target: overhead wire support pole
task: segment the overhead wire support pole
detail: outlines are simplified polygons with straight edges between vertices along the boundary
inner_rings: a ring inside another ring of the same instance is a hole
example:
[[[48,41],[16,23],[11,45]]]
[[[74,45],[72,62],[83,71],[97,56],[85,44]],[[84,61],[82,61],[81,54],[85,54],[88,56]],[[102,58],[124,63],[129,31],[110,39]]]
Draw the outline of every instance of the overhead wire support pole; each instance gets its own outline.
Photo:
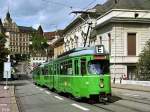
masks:
[[[84,48],[86,46],[86,42],[88,37],[91,26],[92,22],[91,21],[87,22],[86,21],[85,19],[80,16],[82,15],[78,16],[86,23],[88,24],[88,29],[87,30],[86,37],[84,39]],[[90,15],[88,15],[95,12],[95,9],[94,12],[92,10],[90,11],[74,11],[70,13],[72,13],[79,14],[77,13],[87,14],[89,20],[91,20]]]
[[[84,43],[84,48],[86,45],[86,43],[90,29],[92,23],[88,23],[88,29],[86,35],[86,37]]]

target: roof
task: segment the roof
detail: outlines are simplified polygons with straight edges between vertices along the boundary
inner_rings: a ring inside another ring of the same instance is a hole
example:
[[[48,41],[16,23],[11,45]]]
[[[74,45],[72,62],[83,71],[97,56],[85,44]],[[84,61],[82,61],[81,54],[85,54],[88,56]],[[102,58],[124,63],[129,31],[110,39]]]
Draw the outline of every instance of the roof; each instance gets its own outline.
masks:
[[[150,10],[150,0],[109,0],[102,5],[103,9],[103,12],[106,12],[112,9],[125,9],[140,10]]]
[[[56,30],[58,31],[48,32],[44,32],[44,36],[49,40],[53,40],[54,39],[56,35],[62,36],[62,34],[63,30]]]
[[[93,29],[96,29],[100,27],[102,27],[107,24],[110,23],[137,23],[142,24],[140,23],[145,24],[143,23],[148,24],[150,24],[150,19],[148,18],[136,18],[122,17],[112,17],[112,18],[108,20],[101,24],[99,24]]]
[[[19,31],[24,32],[32,32],[36,31],[34,28],[30,27],[22,26],[18,26],[19,30]]]
[[[94,46],[88,47],[83,47],[75,48],[71,50],[67,51],[62,54],[58,56],[58,58],[60,57],[71,56],[69,57],[76,56],[87,55],[91,54],[98,55],[104,55],[108,54],[105,50],[104,45],[98,45]],[[105,51],[101,52],[98,52],[97,49],[102,49]]]
[[[56,34],[56,32],[44,32],[44,37],[45,37],[49,40],[53,40],[55,38]]]

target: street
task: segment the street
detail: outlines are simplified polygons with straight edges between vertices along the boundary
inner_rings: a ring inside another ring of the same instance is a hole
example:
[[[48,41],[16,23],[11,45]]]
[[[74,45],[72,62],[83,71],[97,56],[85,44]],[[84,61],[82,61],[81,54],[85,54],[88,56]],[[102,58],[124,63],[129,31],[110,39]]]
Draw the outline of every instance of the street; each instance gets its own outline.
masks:
[[[19,108],[20,112],[82,112],[86,111],[91,112],[150,112],[150,96],[149,92],[138,91],[134,91],[121,89],[112,88],[113,92],[112,103],[106,103],[105,105],[102,103],[96,103],[90,104],[84,101],[82,101],[78,102],[69,98],[63,96],[51,91],[46,88],[39,87],[35,85],[30,81],[26,80],[20,80],[22,81],[18,81],[14,82],[16,86],[16,93],[17,101]]]

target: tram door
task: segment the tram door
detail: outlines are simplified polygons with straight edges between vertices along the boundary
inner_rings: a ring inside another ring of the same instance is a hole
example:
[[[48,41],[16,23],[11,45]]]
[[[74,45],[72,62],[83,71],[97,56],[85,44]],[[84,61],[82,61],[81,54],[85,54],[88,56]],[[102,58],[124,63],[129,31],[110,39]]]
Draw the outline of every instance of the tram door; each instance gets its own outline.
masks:
[[[87,72],[86,67],[86,58],[81,58],[80,65],[81,76],[82,75],[86,75],[87,74],[86,70]]]
[[[80,60],[76,59],[74,61],[74,73],[75,75],[79,75],[79,61]]]

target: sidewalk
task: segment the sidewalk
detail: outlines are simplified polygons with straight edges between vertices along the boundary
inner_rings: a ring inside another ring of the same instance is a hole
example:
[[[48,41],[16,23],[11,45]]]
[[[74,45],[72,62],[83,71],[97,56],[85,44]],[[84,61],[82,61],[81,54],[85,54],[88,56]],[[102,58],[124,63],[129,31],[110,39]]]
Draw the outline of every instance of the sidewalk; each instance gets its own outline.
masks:
[[[112,88],[124,89],[131,90],[139,91],[150,92],[150,86],[145,86],[132,84],[117,84],[119,83],[115,84],[111,83],[113,84],[111,84]]]
[[[4,90],[4,85],[0,84],[0,112],[19,112],[18,109],[15,97],[14,90],[14,86],[12,85],[10,85],[8,90]]]

